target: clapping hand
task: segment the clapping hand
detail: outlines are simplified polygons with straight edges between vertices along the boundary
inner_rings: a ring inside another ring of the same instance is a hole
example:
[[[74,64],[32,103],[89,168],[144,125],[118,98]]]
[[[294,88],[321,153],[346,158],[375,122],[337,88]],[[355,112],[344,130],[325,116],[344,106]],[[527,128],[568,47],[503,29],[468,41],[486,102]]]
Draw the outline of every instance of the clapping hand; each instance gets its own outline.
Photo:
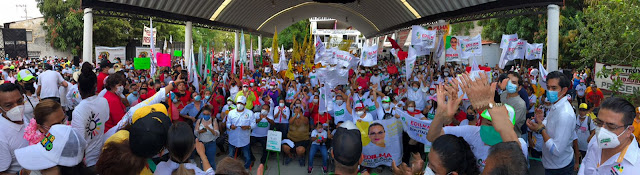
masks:
[[[460,82],[456,81],[453,81],[454,86],[459,86],[469,99],[471,103],[471,105],[477,108],[486,106],[491,103],[493,103],[495,93],[496,83],[489,84],[486,74],[479,74],[479,78],[476,78],[475,81],[470,79],[468,74],[465,73],[459,78]]]
[[[458,90],[453,86],[444,84],[446,85],[439,85],[437,88],[437,103],[440,104],[436,110],[436,115],[448,117],[453,117],[457,111],[457,109],[462,99],[462,96],[458,96],[457,94]]]

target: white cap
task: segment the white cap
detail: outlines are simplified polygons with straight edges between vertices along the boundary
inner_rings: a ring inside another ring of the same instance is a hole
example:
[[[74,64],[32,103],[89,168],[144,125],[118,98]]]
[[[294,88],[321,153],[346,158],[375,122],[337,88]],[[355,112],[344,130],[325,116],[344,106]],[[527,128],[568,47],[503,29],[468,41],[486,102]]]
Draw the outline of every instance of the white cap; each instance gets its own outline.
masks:
[[[239,96],[238,98],[237,96],[236,103],[239,103],[246,104],[246,100],[247,100],[245,96]]]
[[[59,165],[69,167],[77,166],[83,159],[87,143],[83,138],[74,131],[71,126],[59,124],[52,126],[47,134],[45,135],[43,140],[39,143],[15,150],[15,155],[20,165],[24,168],[30,170],[44,170]]]

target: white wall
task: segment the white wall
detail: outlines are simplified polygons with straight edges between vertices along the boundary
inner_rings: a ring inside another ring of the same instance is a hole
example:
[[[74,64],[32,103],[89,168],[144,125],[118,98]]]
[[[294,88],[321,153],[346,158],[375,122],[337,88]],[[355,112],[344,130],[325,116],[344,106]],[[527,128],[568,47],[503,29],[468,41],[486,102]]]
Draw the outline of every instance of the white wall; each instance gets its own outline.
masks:
[[[26,29],[27,31],[31,31],[33,38],[33,42],[27,42],[27,51],[40,51],[40,58],[47,56],[58,56],[58,58],[66,57],[70,59],[74,58],[71,52],[66,52],[55,49],[49,44],[51,43],[45,41],[46,35],[46,31],[42,27],[42,23],[45,19],[41,17],[40,18],[36,18],[20,21],[14,22],[10,24],[10,28],[15,29]]]

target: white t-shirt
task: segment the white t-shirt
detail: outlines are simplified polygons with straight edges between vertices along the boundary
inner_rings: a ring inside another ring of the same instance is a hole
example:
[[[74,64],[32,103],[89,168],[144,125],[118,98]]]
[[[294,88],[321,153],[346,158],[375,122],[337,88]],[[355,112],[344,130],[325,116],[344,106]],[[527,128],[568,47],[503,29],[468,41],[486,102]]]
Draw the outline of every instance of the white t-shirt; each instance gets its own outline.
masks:
[[[347,111],[346,104],[344,103],[339,106],[334,102],[333,102],[331,110],[329,113],[331,114],[334,120],[334,124],[336,124],[341,121],[347,121],[352,119],[352,117],[348,110]]]
[[[443,128],[444,134],[450,134],[461,137],[470,145],[473,152],[477,160],[476,162],[480,170],[483,171],[489,151],[490,146],[485,144],[482,140],[480,136],[480,126],[464,125],[466,126],[448,126]],[[527,144],[522,138],[519,138],[521,148],[523,152],[523,155],[528,155]]]
[[[274,110],[273,109],[273,114],[274,122],[277,123],[289,123],[290,111],[289,107],[286,107],[286,106],[282,108],[280,106],[276,106]],[[280,112],[280,109],[282,109],[282,112]]]
[[[323,129],[321,133],[318,133],[317,129],[313,129],[313,131],[311,133],[311,137],[321,137],[318,139],[326,139],[328,138],[327,131],[326,131]],[[315,141],[313,141],[312,144],[316,145],[320,145],[320,143],[318,143]]]
[[[157,167],[154,173],[154,175],[170,175],[172,174],[174,170],[178,169],[179,165],[179,164],[170,160],[166,161],[168,162],[161,162],[155,167]],[[194,170],[195,174],[196,175],[214,175],[215,171],[211,168],[205,171],[203,171],[196,165],[192,163],[185,163],[184,165],[186,169],[190,170]]]
[[[26,125],[22,125],[16,124],[12,122],[1,116],[0,117],[0,172],[16,173],[22,169],[17,160],[15,154],[14,150],[28,146],[29,144],[27,140],[23,138],[24,132]],[[27,124],[27,122],[24,123]]]
[[[578,139],[578,147],[580,151],[587,151],[589,141],[588,138],[590,136],[590,132],[594,130],[595,130],[596,127],[591,119],[587,116],[588,117],[583,120],[585,121],[580,121],[579,116],[576,120],[576,127],[575,131],[577,135]]]
[[[585,84],[580,84],[576,87],[577,95],[580,96],[585,96],[586,86]]]
[[[33,94],[30,96],[26,96],[26,94],[22,96],[24,96],[24,100],[23,102],[25,107],[23,113],[24,113],[25,123],[29,121],[30,119],[34,118],[34,109],[40,101],[37,95]]]
[[[38,86],[41,86],[42,90],[41,88],[40,97],[41,99],[51,97],[60,97],[59,89],[60,83],[64,82],[64,80],[60,73],[54,71],[48,70],[39,75],[38,78]]]
[[[250,143],[250,138],[251,130],[243,130],[240,126],[249,126],[252,128],[256,128],[256,122],[252,111],[245,109],[241,112],[236,109],[229,112],[228,117],[226,124],[227,130],[229,137],[229,144],[236,147],[244,147]],[[236,129],[231,129],[231,125],[236,126]]]
[[[366,122],[373,122],[373,118],[371,114],[367,112],[365,112],[366,116],[365,114],[364,118],[360,118],[360,116],[354,116],[352,120],[353,120],[354,123],[357,123],[358,119],[359,120]]]
[[[256,124],[256,128],[253,129],[251,135],[251,136],[258,137],[266,137],[268,133],[269,127],[270,129],[270,124],[267,119],[262,119],[257,123]],[[261,112],[257,112],[255,113],[254,114],[254,120],[256,120],[260,119]],[[274,120],[273,115],[269,114],[267,114],[267,118]]]
[[[85,161],[88,166],[94,166],[97,162],[105,139],[103,139],[105,131],[105,125],[109,118],[109,113],[108,102],[104,97],[93,96],[82,100],[78,106],[77,105],[72,114],[73,118],[71,125],[72,127],[77,133],[82,134],[87,142],[87,148],[85,151]]]

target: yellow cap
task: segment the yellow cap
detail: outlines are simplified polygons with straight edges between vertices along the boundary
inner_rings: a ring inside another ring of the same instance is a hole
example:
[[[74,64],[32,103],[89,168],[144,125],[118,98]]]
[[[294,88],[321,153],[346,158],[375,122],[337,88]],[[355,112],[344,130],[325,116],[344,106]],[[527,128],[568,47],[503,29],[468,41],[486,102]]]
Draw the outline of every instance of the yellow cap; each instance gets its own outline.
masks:
[[[588,105],[586,103],[582,103],[579,105],[579,109],[588,109]]]

